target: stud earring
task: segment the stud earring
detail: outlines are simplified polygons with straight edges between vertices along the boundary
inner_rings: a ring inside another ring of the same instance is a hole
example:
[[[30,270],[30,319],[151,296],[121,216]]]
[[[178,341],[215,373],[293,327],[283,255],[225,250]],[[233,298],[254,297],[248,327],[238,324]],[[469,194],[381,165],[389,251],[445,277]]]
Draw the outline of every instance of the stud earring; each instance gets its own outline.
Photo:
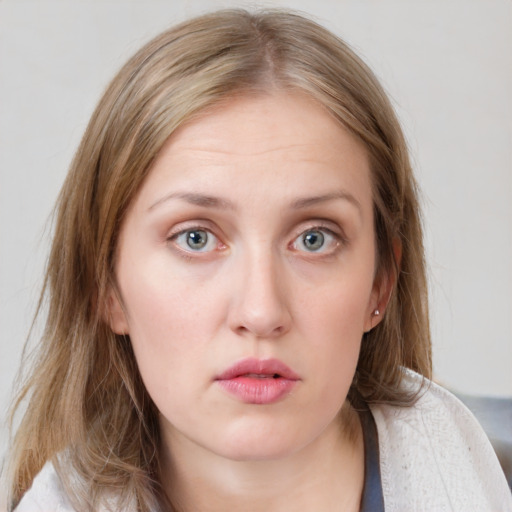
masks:
[[[380,311],[377,309],[375,309],[373,313],[374,316],[378,316],[380,315]]]

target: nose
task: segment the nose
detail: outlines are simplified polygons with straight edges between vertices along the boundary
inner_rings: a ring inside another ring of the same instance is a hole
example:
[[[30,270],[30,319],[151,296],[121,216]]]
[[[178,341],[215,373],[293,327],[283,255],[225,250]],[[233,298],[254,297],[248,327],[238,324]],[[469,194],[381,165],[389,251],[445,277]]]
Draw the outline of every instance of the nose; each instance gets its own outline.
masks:
[[[291,316],[289,308],[289,299],[284,272],[280,265],[279,257],[268,252],[259,251],[258,254],[253,254],[241,259],[236,270],[237,276],[233,275],[233,292],[228,319],[230,328],[240,335],[251,335],[258,338],[275,338],[281,336],[290,330],[291,322]]]

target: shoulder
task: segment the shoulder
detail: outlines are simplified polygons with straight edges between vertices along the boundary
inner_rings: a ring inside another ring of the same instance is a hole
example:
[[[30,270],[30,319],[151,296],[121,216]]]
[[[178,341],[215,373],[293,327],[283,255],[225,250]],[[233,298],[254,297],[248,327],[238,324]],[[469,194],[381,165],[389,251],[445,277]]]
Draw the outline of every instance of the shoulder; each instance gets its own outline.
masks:
[[[40,472],[36,475],[30,488],[25,494],[13,512],[77,512],[83,508],[77,509],[72,505],[60,476],[54,465],[50,462],[47,462]],[[122,510],[125,512],[134,512],[137,508],[134,501],[121,501],[119,495],[114,492],[108,492],[103,495],[101,501],[94,509],[100,512],[106,512],[116,510]],[[88,488],[83,480],[75,474],[74,470],[67,465],[65,467],[67,484],[72,486],[74,490],[81,489],[82,493],[86,493]]]
[[[17,512],[46,512],[50,510],[57,512],[75,512],[75,510],[68,501],[66,494],[61,481],[52,463],[48,461],[46,464],[35,478],[30,488],[25,494],[14,511]]]
[[[457,398],[443,388],[411,371],[406,371],[403,385],[411,390],[419,389],[418,401],[412,407],[400,407],[382,404],[371,406],[378,432],[382,483],[387,512],[404,510],[425,511],[512,511],[512,498],[494,451],[484,432],[471,413]]]

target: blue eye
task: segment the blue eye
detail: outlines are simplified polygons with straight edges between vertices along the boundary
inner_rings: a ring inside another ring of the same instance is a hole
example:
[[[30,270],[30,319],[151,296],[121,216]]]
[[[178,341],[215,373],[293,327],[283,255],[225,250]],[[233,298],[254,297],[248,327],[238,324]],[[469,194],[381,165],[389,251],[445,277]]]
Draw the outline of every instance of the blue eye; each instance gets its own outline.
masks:
[[[308,252],[318,252],[320,253],[333,248],[336,243],[336,237],[327,230],[311,229],[304,232],[294,241],[293,245],[295,249]]]
[[[174,236],[173,238],[175,242],[180,248],[190,252],[207,252],[213,250],[219,242],[216,237],[208,231],[200,229],[191,229],[182,232]]]
[[[324,243],[324,235],[319,231],[310,231],[302,234],[302,243],[304,247],[311,251],[318,251],[323,247]]]

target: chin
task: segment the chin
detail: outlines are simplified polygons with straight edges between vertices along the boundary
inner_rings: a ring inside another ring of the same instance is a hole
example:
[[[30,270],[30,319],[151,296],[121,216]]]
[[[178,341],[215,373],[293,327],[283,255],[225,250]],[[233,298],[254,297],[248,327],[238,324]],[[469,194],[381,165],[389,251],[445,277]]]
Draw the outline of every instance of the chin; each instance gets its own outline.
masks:
[[[308,439],[303,436],[296,436],[293,427],[283,428],[273,428],[259,424],[240,428],[238,433],[232,431],[223,440],[217,444],[217,453],[226,458],[236,461],[263,461],[283,459],[298,451],[303,447],[308,444]]]
[[[227,459],[239,462],[248,462],[269,461],[283,459],[297,451],[291,447],[277,446],[265,446],[260,443],[253,446],[235,447],[230,448],[221,451],[220,455]]]

